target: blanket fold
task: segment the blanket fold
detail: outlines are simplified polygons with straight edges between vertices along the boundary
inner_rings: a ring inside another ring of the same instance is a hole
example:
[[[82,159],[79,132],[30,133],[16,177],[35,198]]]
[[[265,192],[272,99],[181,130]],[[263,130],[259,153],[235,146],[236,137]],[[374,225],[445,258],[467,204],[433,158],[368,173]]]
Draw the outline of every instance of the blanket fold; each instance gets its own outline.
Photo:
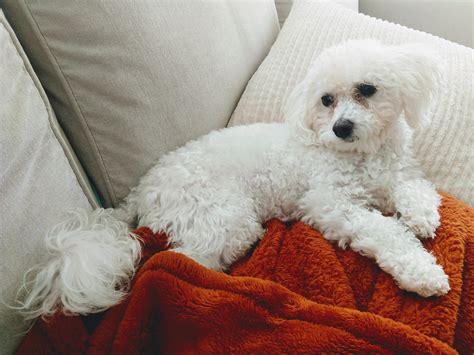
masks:
[[[166,353],[292,352],[309,353],[319,352],[408,353],[472,353],[474,349],[474,222],[474,210],[445,194],[441,208],[442,224],[435,239],[423,243],[432,251],[449,276],[451,291],[444,297],[426,299],[399,289],[390,276],[380,270],[374,262],[349,250],[343,250],[325,240],[321,234],[301,222],[285,224],[278,220],[268,221],[265,237],[247,257],[234,264],[229,274],[210,271],[182,255],[169,251],[157,252],[167,248],[164,234],[153,234],[147,227],[136,230],[144,242],[144,263],[135,278],[130,295],[124,302],[106,312],[95,327],[87,327],[80,317],[57,315],[51,319],[37,322],[22,344],[19,353],[87,353],[94,354],[155,353],[159,351]]]

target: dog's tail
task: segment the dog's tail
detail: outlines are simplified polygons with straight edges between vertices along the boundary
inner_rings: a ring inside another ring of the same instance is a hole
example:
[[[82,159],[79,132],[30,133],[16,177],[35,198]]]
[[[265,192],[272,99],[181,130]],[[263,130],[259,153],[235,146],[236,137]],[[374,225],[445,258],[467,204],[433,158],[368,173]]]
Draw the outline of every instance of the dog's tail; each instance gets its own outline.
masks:
[[[17,308],[29,319],[35,318],[39,316],[49,316],[60,310],[67,314],[86,314],[99,312],[119,303],[127,292],[133,275],[140,258],[141,245],[137,237],[130,232],[127,223],[131,216],[126,207],[118,209],[97,209],[91,212],[84,211],[71,213],[68,219],[52,228],[45,237],[46,247],[49,255],[47,264],[30,270],[25,277],[25,281],[32,272],[37,273],[32,281],[24,282],[21,292],[23,300]]]

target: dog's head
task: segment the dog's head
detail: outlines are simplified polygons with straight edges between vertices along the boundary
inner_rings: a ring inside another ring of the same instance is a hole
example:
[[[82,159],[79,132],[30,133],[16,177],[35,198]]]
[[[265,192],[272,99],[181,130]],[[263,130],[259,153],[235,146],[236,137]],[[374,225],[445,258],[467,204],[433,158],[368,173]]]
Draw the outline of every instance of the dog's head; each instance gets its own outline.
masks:
[[[323,52],[310,69],[305,79],[295,89],[287,101],[284,110],[286,120],[296,123],[312,144],[321,144],[336,150],[347,151],[373,152],[378,150],[391,133],[395,123],[403,116],[410,127],[417,128],[429,121],[429,107],[433,100],[433,96],[440,81],[442,69],[441,60],[433,51],[415,44],[396,46],[384,45],[372,40],[353,40],[328,49]]]

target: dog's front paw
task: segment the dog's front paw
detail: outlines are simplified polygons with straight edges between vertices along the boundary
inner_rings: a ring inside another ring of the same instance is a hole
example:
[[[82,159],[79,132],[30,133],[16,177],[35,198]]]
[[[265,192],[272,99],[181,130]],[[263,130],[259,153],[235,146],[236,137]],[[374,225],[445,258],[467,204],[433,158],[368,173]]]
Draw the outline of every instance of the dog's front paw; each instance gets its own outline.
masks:
[[[424,213],[415,214],[399,215],[399,220],[403,223],[420,239],[433,238],[435,237],[436,230],[440,224],[440,216],[437,210],[431,211],[424,211]]]
[[[412,264],[407,266],[403,273],[396,278],[400,288],[410,292],[414,292],[423,297],[440,296],[447,294],[450,289],[449,281],[448,277],[441,266],[434,264],[424,266]]]

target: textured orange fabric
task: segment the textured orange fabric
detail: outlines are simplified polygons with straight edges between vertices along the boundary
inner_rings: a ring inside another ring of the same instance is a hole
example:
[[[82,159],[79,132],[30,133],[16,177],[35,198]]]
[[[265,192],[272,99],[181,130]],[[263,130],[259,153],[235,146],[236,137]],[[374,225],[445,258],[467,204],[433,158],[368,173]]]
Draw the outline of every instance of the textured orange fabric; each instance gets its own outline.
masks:
[[[424,243],[434,253],[449,275],[452,290],[444,297],[426,299],[399,289],[390,276],[381,271],[373,261],[348,250],[342,250],[328,242],[318,232],[298,221],[288,226],[277,220],[268,222],[266,235],[251,254],[233,266],[229,275],[208,270],[183,256],[169,251],[154,253],[164,247],[164,235],[153,235],[146,227],[136,232],[144,239],[147,260],[136,276],[130,297],[124,302],[106,312],[101,323],[89,334],[80,318],[58,315],[48,322],[38,321],[22,345],[19,353],[89,353],[93,354],[154,353],[161,351],[165,353],[280,352],[365,352],[452,353],[456,351],[471,354],[474,350],[474,210],[445,194],[441,208],[442,224],[435,239]]]

